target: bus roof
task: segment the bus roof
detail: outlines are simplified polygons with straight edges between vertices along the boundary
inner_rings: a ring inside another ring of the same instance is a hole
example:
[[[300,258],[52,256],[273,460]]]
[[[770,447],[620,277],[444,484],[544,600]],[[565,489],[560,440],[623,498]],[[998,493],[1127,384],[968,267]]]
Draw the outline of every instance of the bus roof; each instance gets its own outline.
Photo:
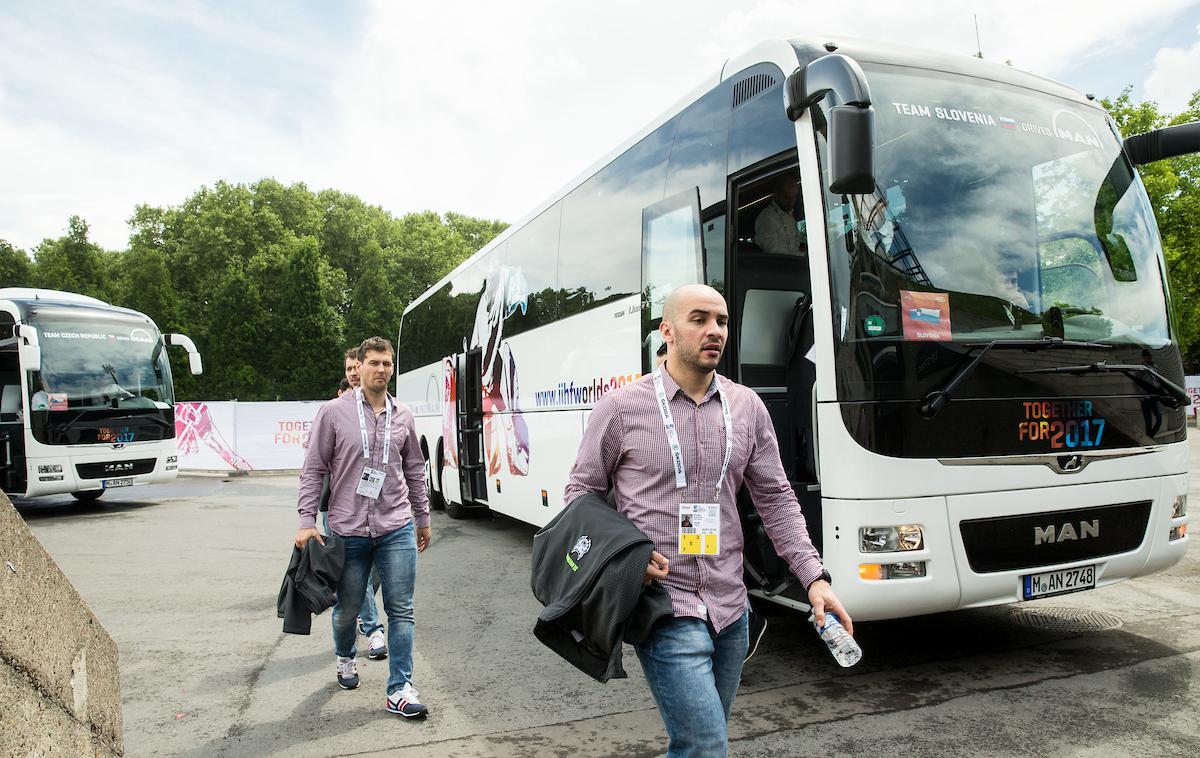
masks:
[[[0,300],[27,301],[44,301],[58,303],[83,304],[92,306],[111,307],[108,303],[92,297],[70,292],[38,288],[13,287],[11,288],[0,288]]]
[[[785,76],[818,58],[836,51],[860,62],[893,65],[959,74],[1028,88],[1099,108],[1100,106],[1065,84],[1006,65],[964,55],[939,52],[901,45],[847,37],[809,38],[767,40],[724,62],[716,75],[707,76],[693,89],[615,148],[561,188],[533,210],[466,259],[410,302],[403,311],[405,315],[464,270],[504,242],[524,226],[582,184],[623,153],[683,110],[717,84],[758,63],[770,62],[790,64],[782,70]]]

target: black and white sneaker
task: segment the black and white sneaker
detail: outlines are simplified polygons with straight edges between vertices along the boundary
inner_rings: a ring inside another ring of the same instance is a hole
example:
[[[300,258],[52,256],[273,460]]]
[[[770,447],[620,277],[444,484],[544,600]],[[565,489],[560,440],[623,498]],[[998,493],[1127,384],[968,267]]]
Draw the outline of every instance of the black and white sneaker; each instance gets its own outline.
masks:
[[[751,610],[749,614],[749,644],[746,656],[744,661],[749,661],[756,651],[764,635],[767,628],[767,619],[762,615]]]
[[[406,683],[402,689],[387,695],[385,709],[389,712],[411,719],[427,717],[428,712],[427,707],[419,702],[419,693],[412,687],[411,683]]]
[[[372,660],[379,660],[386,659],[388,655],[388,650],[383,630],[377,630],[368,637],[368,658]]]
[[[337,681],[340,687],[344,689],[354,689],[358,687],[359,681],[356,659],[352,657],[346,657],[336,656]]]

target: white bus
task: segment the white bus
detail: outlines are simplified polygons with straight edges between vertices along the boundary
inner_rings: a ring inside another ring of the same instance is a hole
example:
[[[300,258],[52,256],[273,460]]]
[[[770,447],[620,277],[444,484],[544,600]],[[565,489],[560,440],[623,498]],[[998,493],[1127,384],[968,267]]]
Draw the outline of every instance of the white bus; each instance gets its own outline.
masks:
[[[174,480],[178,469],[172,374],[164,348],[173,344],[186,348],[193,374],[202,372],[201,358],[190,338],[177,334],[161,334],[152,320],[144,314],[73,293],[41,289],[0,288],[0,484],[6,494],[24,497],[69,493],[82,502],[97,499],[109,488]]]
[[[1181,355],[1174,336],[1161,247],[1151,206],[1132,165],[1197,149],[1200,124],[1122,141],[1110,117],[1090,98],[1050,80],[981,60],[850,41],[845,44],[769,41],[728,62],[708,81],[408,305],[399,335],[397,395],[415,410],[433,492],[456,518],[483,507],[539,526],[555,516],[593,402],[652,369],[664,295],[683,283],[706,282],[723,292],[731,308],[731,333],[720,373],[758,391],[774,420],[785,467],[841,598],[860,620],[891,618],[1023,600],[1104,585],[1167,568],[1186,552],[1187,451]],[[753,594],[800,608],[806,596],[774,551],[743,492],[748,584]]]

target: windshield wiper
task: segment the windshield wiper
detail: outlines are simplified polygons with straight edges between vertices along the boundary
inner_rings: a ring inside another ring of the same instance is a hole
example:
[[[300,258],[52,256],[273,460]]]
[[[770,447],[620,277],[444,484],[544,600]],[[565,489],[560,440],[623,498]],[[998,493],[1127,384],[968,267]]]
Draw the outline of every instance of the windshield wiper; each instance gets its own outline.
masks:
[[[924,398],[920,407],[920,413],[927,419],[931,419],[941,411],[958,387],[974,370],[988,351],[994,348],[1007,349],[1039,350],[1053,348],[1098,348],[1109,349],[1111,345],[1104,343],[1068,340],[1058,337],[1047,337],[1038,339],[1007,339],[995,340],[985,343],[971,343],[967,345],[967,354],[977,348],[982,348],[973,361],[965,365],[941,388],[930,392]]]
[[[1017,373],[1025,374],[1063,373],[1077,375],[1096,373],[1122,373],[1149,394],[1158,398],[1165,394],[1171,400],[1170,407],[1177,408],[1190,404],[1190,397],[1184,389],[1160,374],[1151,367],[1143,364],[1111,364],[1102,361],[1089,364],[1026,370]],[[1142,375],[1148,376],[1152,382],[1147,382]]]

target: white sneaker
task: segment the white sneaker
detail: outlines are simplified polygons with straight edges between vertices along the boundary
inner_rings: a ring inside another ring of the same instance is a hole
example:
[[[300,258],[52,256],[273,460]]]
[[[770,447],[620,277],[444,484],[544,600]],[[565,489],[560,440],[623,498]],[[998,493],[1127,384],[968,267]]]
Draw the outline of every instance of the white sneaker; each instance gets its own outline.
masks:
[[[368,658],[374,660],[379,660],[386,659],[388,655],[387,646],[383,630],[377,630],[371,634],[368,640]]]
[[[406,718],[424,718],[428,713],[428,708],[419,702],[419,693],[412,687],[411,683],[406,683],[402,689],[388,695],[386,701],[385,708],[388,712],[398,714]]]
[[[346,657],[336,656],[337,683],[344,689],[355,689],[359,684],[356,659],[351,657]]]

